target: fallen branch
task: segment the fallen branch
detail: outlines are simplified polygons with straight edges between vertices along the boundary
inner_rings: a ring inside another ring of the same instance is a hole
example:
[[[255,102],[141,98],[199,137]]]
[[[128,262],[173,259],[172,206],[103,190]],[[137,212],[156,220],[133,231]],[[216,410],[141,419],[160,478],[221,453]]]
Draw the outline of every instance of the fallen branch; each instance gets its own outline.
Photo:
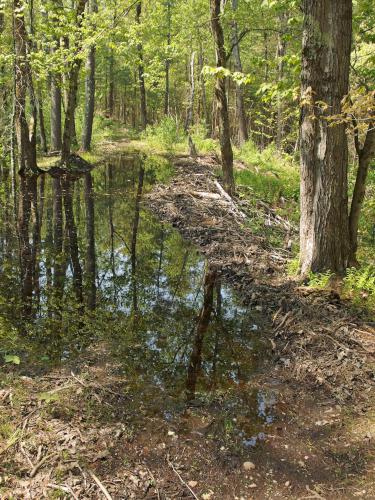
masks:
[[[30,478],[36,477],[35,476],[41,467],[50,459],[56,456],[57,454],[55,451],[54,453],[48,454],[43,457],[34,467],[29,474]]]
[[[49,483],[47,486],[50,488],[60,490],[71,495],[74,499],[75,500],[79,500],[79,498],[75,494],[71,487],[67,486],[60,485],[52,483]]]
[[[188,484],[183,480],[181,476],[176,469],[173,464],[169,459],[169,457],[167,457],[167,461],[168,465],[172,468],[173,472],[176,474],[180,481],[189,491],[193,497],[194,498],[197,500],[200,500]]]
[[[112,496],[111,496],[106,488],[96,475],[91,471],[88,471],[91,476],[102,492],[106,498],[108,500],[113,500]]]

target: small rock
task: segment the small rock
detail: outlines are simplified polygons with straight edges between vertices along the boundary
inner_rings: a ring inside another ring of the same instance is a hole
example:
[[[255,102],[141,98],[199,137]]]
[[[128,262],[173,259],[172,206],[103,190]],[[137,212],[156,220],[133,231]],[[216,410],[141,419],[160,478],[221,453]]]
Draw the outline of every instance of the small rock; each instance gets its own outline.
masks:
[[[255,464],[249,461],[245,462],[243,464],[244,471],[245,470],[247,471],[255,469]]]
[[[286,487],[289,487],[290,485],[290,481],[286,481],[285,484]]]

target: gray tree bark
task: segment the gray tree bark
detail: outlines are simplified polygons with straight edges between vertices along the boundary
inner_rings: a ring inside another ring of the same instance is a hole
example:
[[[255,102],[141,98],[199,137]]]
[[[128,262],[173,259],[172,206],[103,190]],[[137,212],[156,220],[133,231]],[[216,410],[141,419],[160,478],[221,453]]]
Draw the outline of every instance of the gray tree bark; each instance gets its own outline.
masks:
[[[96,60],[95,56],[96,48],[94,44],[90,46],[87,58],[86,65],[85,92],[85,104],[84,119],[82,141],[82,151],[89,151],[91,147],[92,132],[95,106],[95,94]],[[98,9],[96,0],[90,0],[89,5],[90,13],[96,13]]]
[[[341,113],[341,101],[348,91],[352,28],[352,0],[342,0],[338,9],[336,0],[303,0],[304,20],[302,58],[302,96],[303,100],[301,123],[301,190],[300,269],[303,276],[310,271],[319,272],[329,270],[341,274],[347,268],[349,245],[347,173],[348,154],[346,130],[345,124],[328,125],[327,117]],[[320,105],[321,101],[325,103],[326,107]]]
[[[244,99],[244,94],[242,86],[237,83],[235,88],[236,96],[236,111],[238,122],[238,141],[240,145],[241,145],[248,140],[248,134],[246,114]],[[240,53],[239,39],[237,22],[233,20],[232,25],[232,38],[233,52],[234,70],[237,72],[242,72],[243,71],[241,58]],[[232,0],[232,8],[235,13],[238,7],[238,0]]]
[[[233,153],[230,136],[230,128],[226,90],[226,79],[223,77],[217,77],[215,87],[215,97],[219,113],[220,121],[220,144],[224,187],[229,194],[233,194],[235,190],[235,185],[233,171]],[[224,35],[221,23],[221,0],[210,0],[211,26],[215,44],[216,56],[216,67],[226,68],[226,53],[224,43]]]
[[[146,93],[144,73],[143,54],[143,48],[142,43],[138,43],[137,47],[139,63],[138,64],[138,79],[140,95],[140,109],[141,125],[142,129],[146,128],[148,122],[147,115]],[[141,22],[142,3],[140,0],[136,6],[136,21],[139,25]]]
[[[65,116],[64,128],[61,152],[61,160],[64,164],[68,161],[71,151],[71,145],[75,135],[75,111],[77,103],[78,78],[81,65],[81,58],[76,58],[70,67]],[[76,8],[76,20],[78,28],[81,28],[83,19],[86,2],[88,0],[78,0]],[[80,44],[79,42],[75,48],[76,53],[80,50]]]
[[[370,164],[375,154],[375,122],[370,123],[362,148],[359,143],[358,136],[356,134],[356,148],[358,156],[358,167],[351,205],[349,219],[350,250],[349,259],[349,265],[354,266],[359,265],[356,256],[358,245],[358,231],[360,215],[366,192],[366,182]]]

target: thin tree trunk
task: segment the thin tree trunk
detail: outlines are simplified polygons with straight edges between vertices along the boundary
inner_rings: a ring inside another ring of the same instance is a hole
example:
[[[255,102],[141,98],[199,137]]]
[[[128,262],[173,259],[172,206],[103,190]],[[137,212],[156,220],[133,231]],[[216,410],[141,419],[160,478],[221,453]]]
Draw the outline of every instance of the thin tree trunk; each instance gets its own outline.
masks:
[[[286,52],[286,43],[285,36],[288,19],[288,12],[282,12],[279,17],[280,31],[278,37],[277,54],[276,54],[278,69],[278,81],[279,85],[283,82],[284,74],[284,59]],[[276,125],[277,129],[276,134],[276,147],[278,151],[282,151],[282,144],[284,132],[284,126],[283,113],[284,109],[283,102],[282,98],[278,97],[277,106],[277,123]]]
[[[91,147],[92,132],[95,106],[95,88],[96,58],[95,56],[96,48],[94,44],[92,44],[89,49],[86,65],[85,92],[85,105],[84,120],[82,140],[82,151],[89,151]],[[90,0],[89,5],[90,13],[95,14],[98,10],[96,0]]]
[[[69,81],[65,114],[65,119],[63,136],[61,154],[61,159],[62,163],[67,163],[71,152],[71,145],[74,139],[75,133],[75,119],[74,119],[77,102],[78,78],[81,65],[81,58],[76,57],[70,68],[69,77]],[[82,27],[85,5],[87,0],[78,0],[76,11],[76,19],[78,30]],[[76,56],[81,48],[80,40],[79,40],[75,49]]]
[[[170,66],[171,62],[170,57],[171,35],[171,0],[167,0],[167,5],[166,3],[167,11],[167,56],[165,62],[165,86],[164,109],[164,114],[168,117],[170,110]]]
[[[203,305],[199,315],[198,322],[195,331],[193,349],[190,358],[186,386],[186,392],[188,401],[192,400],[195,396],[197,379],[201,367],[202,357],[202,350],[204,337],[207,332],[210,322],[213,305],[214,290],[217,276],[217,271],[209,267],[206,271],[204,279],[204,296]]]
[[[184,128],[186,133],[188,133],[190,128],[193,123],[194,104],[195,92],[195,76],[194,72],[195,58],[195,52],[191,53],[190,72],[190,91],[189,102],[186,115],[185,127]]]
[[[356,256],[358,245],[358,231],[360,214],[366,192],[366,182],[370,164],[375,154],[375,123],[370,123],[362,149],[358,142],[358,135],[356,138],[356,147],[358,155],[358,167],[351,205],[350,211],[349,222],[350,248],[349,265],[354,266],[359,265]]]
[[[346,130],[345,124],[336,124],[330,127],[327,117],[341,113],[341,101],[348,91],[352,28],[352,0],[342,0],[338,10],[336,0],[303,0],[304,26],[302,57],[302,98],[304,102],[302,109],[301,130],[301,229],[300,233],[301,273],[305,276],[309,271],[318,272],[329,270],[338,273],[343,273],[348,263],[349,239],[347,170],[348,152]],[[328,107],[320,106],[321,101]]]
[[[236,82],[235,90],[236,94],[236,111],[238,122],[238,140],[240,145],[241,145],[248,140],[248,135],[246,115],[244,99],[244,94],[242,86]],[[240,55],[240,51],[238,31],[238,26],[236,21],[232,21],[232,41],[233,49],[234,71],[242,73],[243,71],[242,64]],[[232,0],[232,8],[235,13],[238,7],[238,0]]]
[[[73,285],[78,303],[83,305],[82,267],[79,258],[79,253],[77,229],[74,218],[73,205],[73,182],[66,178],[62,178],[63,194],[63,199],[65,214],[65,221],[69,239],[69,243],[70,255],[73,273]]]
[[[132,277],[133,299],[133,309],[136,314],[138,311],[138,304],[137,281],[137,254],[136,256],[138,231],[140,215],[140,204],[142,196],[144,179],[144,167],[142,163],[139,168],[139,174],[137,190],[135,201],[135,206],[133,224],[132,232],[131,249],[131,259]]]
[[[201,94],[201,101],[204,121],[207,128],[207,137],[211,137],[211,122],[208,110],[206,88],[203,74],[202,74],[204,63],[204,59],[202,45],[201,43],[200,50],[198,59],[199,71],[199,79]]]
[[[112,48],[110,50],[109,61],[108,72],[109,70],[108,79],[108,115],[112,118],[114,113],[115,95],[114,71],[114,52]]]
[[[220,144],[224,187],[229,195],[233,194],[235,190],[235,186],[233,170],[233,153],[230,136],[230,128],[226,90],[226,78],[218,76],[216,79],[215,92],[215,96],[219,112],[220,120]],[[215,43],[216,55],[216,63],[217,67],[225,68],[227,60],[224,42],[224,35],[221,23],[221,0],[210,0],[211,14],[211,25]]]
[[[41,92],[38,92],[38,117],[39,121],[40,141],[42,151],[46,154],[48,151],[47,137],[46,133],[44,117],[42,98]]]
[[[90,172],[85,174],[85,193],[86,215],[87,244],[86,259],[87,305],[89,310],[94,310],[96,306],[96,263],[95,240],[95,222],[94,203],[93,190],[92,177]]]
[[[63,294],[65,271],[65,263],[64,265],[65,258],[63,250],[63,199],[61,181],[59,177],[53,179],[53,230],[54,252],[54,268],[53,281],[54,295],[57,305],[61,301]],[[56,309],[56,304],[53,304],[53,308]]]
[[[148,123],[147,116],[146,92],[145,85],[144,73],[143,54],[143,48],[142,43],[138,43],[137,47],[139,63],[138,64],[138,78],[140,94],[140,103],[141,125],[142,129],[145,129]],[[139,1],[136,6],[136,22],[140,25],[141,21],[142,3],[143,2]]]
[[[62,145],[62,123],[61,108],[62,104],[61,81],[61,75],[55,72],[51,74],[51,109],[50,122],[51,144],[51,151],[61,151]]]

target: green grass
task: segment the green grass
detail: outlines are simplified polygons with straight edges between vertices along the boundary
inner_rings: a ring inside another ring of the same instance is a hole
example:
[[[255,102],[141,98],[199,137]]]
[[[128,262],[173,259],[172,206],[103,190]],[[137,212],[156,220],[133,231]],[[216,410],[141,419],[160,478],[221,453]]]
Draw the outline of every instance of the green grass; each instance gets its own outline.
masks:
[[[246,168],[239,170],[235,172],[236,181],[238,185],[251,187],[256,195],[271,204],[277,204],[281,201],[286,200],[297,202],[299,198],[299,168],[297,163],[288,155],[277,153],[273,147],[269,147],[262,151],[259,151],[250,139],[236,152],[235,157],[246,165]]]

